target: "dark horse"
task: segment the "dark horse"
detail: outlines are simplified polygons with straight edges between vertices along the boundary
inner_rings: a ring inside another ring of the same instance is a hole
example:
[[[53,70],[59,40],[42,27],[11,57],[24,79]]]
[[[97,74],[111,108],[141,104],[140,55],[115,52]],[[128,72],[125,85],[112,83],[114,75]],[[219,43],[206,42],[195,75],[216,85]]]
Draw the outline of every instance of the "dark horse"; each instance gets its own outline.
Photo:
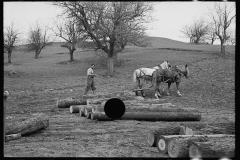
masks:
[[[181,77],[184,76],[187,78],[189,77],[189,70],[187,65],[186,63],[184,71],[177,66],[176,65],[172,67],[171,68],[170,70],[166,69],[159,69],[153,72],[152,79],[152,84],[154,88],[155,92],[155,96],[156,98],[160,98],[161,97],[160,92],[159,85],[160,87],[161,82],[168,83],[168,86],[167,95],[170,95],[169,92],[170,87],[172,83],[176,83],[177,90],[177,94],[180,96],[183,96],[180,93],[179,88],[179,84],[181,81]]]

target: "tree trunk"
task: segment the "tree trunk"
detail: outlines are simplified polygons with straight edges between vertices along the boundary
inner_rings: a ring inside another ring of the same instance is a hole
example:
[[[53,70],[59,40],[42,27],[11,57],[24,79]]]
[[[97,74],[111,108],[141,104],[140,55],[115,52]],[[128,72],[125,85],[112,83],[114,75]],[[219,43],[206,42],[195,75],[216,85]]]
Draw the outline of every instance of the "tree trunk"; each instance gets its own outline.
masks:
[[[8,63],[11,64],[11,58],[12,52],[10,52],[12,51],[8,52]]]
[[[70,49],[69,51],[70,55],[70,62],[74,61],[73,54],[74,52],[75,51]]]
[[[222,39],[220,39],[221,45],[221,54],[224,55],[225,55],[225,49],[224,40]]]
[[[14,134],[8,135],[5,136],[5,142],[12,141],[10,140],[15,140],[21,138],[21,134],[19,132],[18,134]]]
[[[36,50],[35,53],[35,59],[38,59],[39,53],[38,55],[38,50]]]
[[[108,75],[112,76],[114,71],[114,61],[113,63],[114,58],[112,57],[108,57],[108,61],[107,65],[108,67],[107,71]]]
[[[216,158],[229,157],[227,158],[236,156],[235,155],[235,137],[224,137],[218,138],[218,137],[216,138],[209,138],[190,140],[189,143],[190,144],[189,151],[189,157],[194,158],[207,158],[214,157]]]
[[[153,131],[149,131],[147,137],[147,141],[149,145],[149,146],[154,147],[156,147],[157,137],[158,139],[159,135],[178,135],[180,131],[180,126],[178,125],[174,126],[172,126],[162,127],[157,129]]]
[[[28,118],[24,121],[20,122],[16,122],[12,123],[6,125],[6,135],[13,134],[21,133],[19,134],[23,135],[21,136],[29,134],[35,131],[47,128],[49,125],[49,120],[47,116],[43,114],[36,114],[38,115],[33,114],[33,116],[29,118]]]
[[[87,105],[87,99],[84,98],[80,99],[67,98],[65,99],[58,99],[57,102],[56,106],[59,108],[70,108],[71,105]]]
[[[199,134],[235,134],[235,122],[231,122],[217,123],[207,123],[197,122],[199,123],[193,122],[189,122],[185,123],[180,123],[183,125],[192,129],[198,133]]]
[[[179,112],[162,112],[158,113],[154,112],[125,112],[123,116],[119,119],[129,120],[133,120],[152,121],[200,121],[201,117],[201,115],[197,113]],[[108,120],[111,119],[107,117],[104,112],[96,112],[92,115],[96,118],[93,119],[96,119],[100,121]]]
[[[79,111],[80,109],[85,107],[87,105],[74,105],[70,106],[70,113],[79,113]]]

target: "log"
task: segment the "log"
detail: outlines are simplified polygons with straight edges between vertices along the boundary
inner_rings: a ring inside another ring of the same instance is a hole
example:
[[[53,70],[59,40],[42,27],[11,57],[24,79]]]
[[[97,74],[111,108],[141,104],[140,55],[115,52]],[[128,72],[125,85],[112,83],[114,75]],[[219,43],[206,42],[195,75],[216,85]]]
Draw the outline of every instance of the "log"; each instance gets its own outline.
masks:
[[[20,133],[21,135],[22,136],[30,134],[33,132],[47,128],[49,125],[49,118],[44,114],[33,114],[32,117],[28,118],[25,120],[21,122],[13,122],[6,125],[6,135],[13,134],[15,134]]]
[[[189,156],[192,158],[208,158],[212,157],[217,158],[228,157],[234,157],[235,155],[235,137],[223,137],[219,138],[205,138],[204,140],[200,140],[205,142],[199,142],[199,139],[191,140],[190,139]]]
[[[123,116],[119,119],[128,120],[135,120],[152,121],[198,121],[201,119],[201,115],[197,113],[179,112],[143,112],[125,112]],[[94,118],[100,120],[98,121],[105,120],[109,120],[109,118],[106,119],[107,116],[103,116],[102,113],[105,113],[103,112],[96,112],[95,111],[94,116],[99,118]],[[101,115],[97,115],[97,114],[101,114]]]
[[[136,97],[134,96],[113,96],[109,98],[104,98],[92,99],[88,99],[87,101],[87,105],[97,104],[101,104],[103,102],[113,98],[117,98],[123,101],[130,100],[136,100]]]
[[[80,109],[85,107],[87,105],[74,105],[70,106],[70,113],[79,113],[79,111]]]
[[[103,102],[108,100],[110,98],[102,98],[98,99],[89,99],[87,100],[87,104],[88,106],[92,105],[96,105],[99,104],[99,105]]]
[[[57,107],[60,108],[68,108],[72,105],[86,105],[87,103],[87,99],[83,98],[84,99],[75,99],[71,98],[68,98],[64,99],[58,99],[57,102]]]
[[[180,130],[180,126],[176,125],[172,126],[162,127],[152,131],[149,131],[147,135],[147,141],[150,147],[156,147],[156,143],[159,136],[160,135],[175,135],[179,134]]]
[[[91,119],[94,120],[104,121],[108,121],[113,120],[107,116],[104,112],[96,112],[91,114]]]
[[[189,157],[189,145],[188,140],[190,139],[186,138],[168,138],[164,136],[166,139],[170,139],[168,141],[168,148],[167,150],[168,154],[171,158],[182,157]]]
[[[79,109],[80,118],[81,117],[85,117],[85,112],[84,108],[85,107]]]
[[[180,126],[180,130],[179,135],[193,135],[193,130],[185,126]]]
[[[10,140],[15,140],[21,138],[21,134],[19,132],[18,134],[14,134],[6,135],[5,138],[5,142],[12,141]]]
[[[125,112],[121,119],[130,120],[135,120],[152,121],[200,121],[201,117],[201,114],[197,113],[179,112]]]
[[[192,109],[188,110],[187,108],[175,108],[169,107],[155,106],[151,106],[149,105],[141,106],[125,105],[125,111],[128,112],[185,112],[198,113],[198,111],[192,111]],[[98,106],[99,107],[95,107],[94,110],[97,110],[99,112],[104,112],[104,107]]]
[[[231,122],[217,123],[207,123],[199,122],[197,123],[195,122],[182,123],[180,124],[190,128],[194,131],[197,131],[199,135],[200,134],[235,134],[235,122],[233,122],[229,121]]]
[[[88,112],[86,117],[89,119],[91,119],[91,116],[92,112]]]
[[[92,112],[92,106],[88,106],[84,107],[84,114],[87,118],[88,113],[91,112]]]
[[[156,142],[156,146],[160,154],[163,154],[167,153],[168,149],[168,144],[169,138],[165,138],[164,136],[160,135],[159,135]]]

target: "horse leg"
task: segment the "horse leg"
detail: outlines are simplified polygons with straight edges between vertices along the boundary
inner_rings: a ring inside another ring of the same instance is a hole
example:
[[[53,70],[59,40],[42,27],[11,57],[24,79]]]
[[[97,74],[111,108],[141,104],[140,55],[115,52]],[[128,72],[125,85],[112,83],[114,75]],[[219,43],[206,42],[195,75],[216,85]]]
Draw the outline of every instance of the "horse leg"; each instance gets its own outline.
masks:
[[[177,92],[177,94],[181,97],[182,96],[179,90],[179,82],[176,82]]]
[[[169,92],[171,84],[169,81],[168,86],[167,95],[169,96],[170,95]]]
[[[160,83],[158,83],[157,88],[157,95],[160,99],[161,98],[160,89]],[[156,98],[156,95],[155,96]]]

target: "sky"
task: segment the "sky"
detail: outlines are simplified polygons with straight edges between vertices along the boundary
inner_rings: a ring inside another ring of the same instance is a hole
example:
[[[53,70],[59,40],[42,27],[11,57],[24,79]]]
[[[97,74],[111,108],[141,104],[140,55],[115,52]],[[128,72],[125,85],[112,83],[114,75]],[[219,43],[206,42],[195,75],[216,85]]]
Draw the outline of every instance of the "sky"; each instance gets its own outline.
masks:
[[[150,23],[148,23],[147,35],[157,37],[162,37],[180,41],[185,42],[189,42],[189,38],[183,38],[183,34],[180,32],[181,28],[185,25],[190,25],[194,20],[204,16],[205,18],[209,6],[211,9],[213,2],[167,2],[159,2],[155,1],[153,7],[154,5],[154,10],[152,13],[152,17],[155,19]],[[3,18],[4,22],[4,26],[6,26],[13,22],[15,26],[19,29],[23,37],[26,36],[30,26],[34,25],[38,19],[42,24],[51,25],[52,20],[60,13],[61,13],[61,9],[57,7],[52,5],[48,2],[20,2],[14,1],[16,2],[4,2],[3,7],[4,13]],[[235,30],[236,25],[235,22],[229,27]],[[233,4],[233,2],[227,2],[229,3]]]

